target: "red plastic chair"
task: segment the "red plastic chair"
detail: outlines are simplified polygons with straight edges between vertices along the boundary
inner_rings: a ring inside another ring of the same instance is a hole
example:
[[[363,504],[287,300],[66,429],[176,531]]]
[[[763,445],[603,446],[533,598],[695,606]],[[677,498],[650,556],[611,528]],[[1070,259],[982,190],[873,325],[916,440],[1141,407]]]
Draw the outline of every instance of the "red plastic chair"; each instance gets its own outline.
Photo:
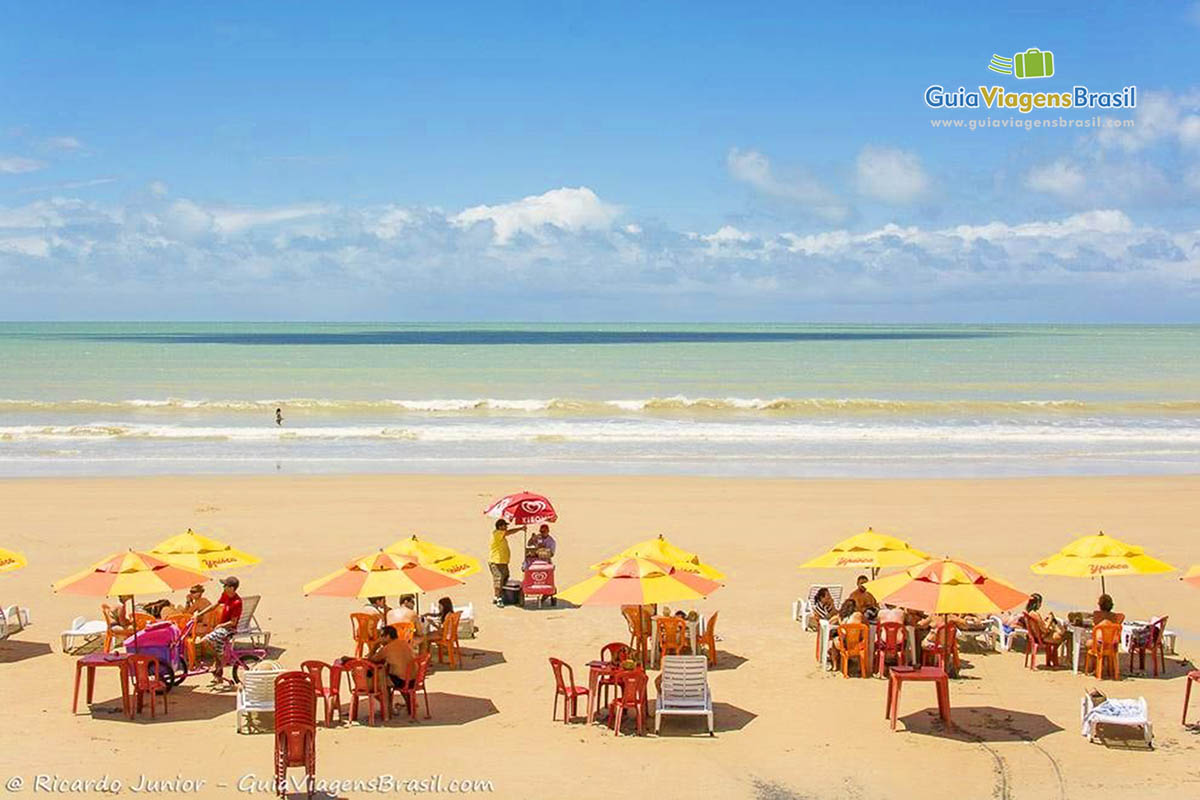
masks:
[[[1097,681],[1102,679],[1105,665],[1109,666],[1111,677],[1115,680],[1120,680],[1120,669],[1118,653],[1122,630],[1121,624],[1116,622],[1103,622],[1094,626],[1091,638],[1087,646],[1084,672],[1090,672],[1092,663],[1095,663]]]
[[[613,699],[608,705],[608,714],[615,736],[620,734],[623,712],[627,709],[636,712],[636,727],[639,735],[644,733],[646,709],[646,694],[648,679],[644,670],[636,669],[618,672],[615,676],[617,684],[621,691],[619,697]]]
[[[879,622],[877,626],[875,643],[876,663],[876,670],[883,677],[887,677],[888,660],[894,658],[896,666],[908,666],[907,632],[903,624],[898,622]]]
[[[340,693],[343,670],[341,666],[330,664],[317,660],[308,660],[301,663],[301,670],[307,674],[311,679],[316,696],[323,700],[325,708],[325,727],[332,727],[332,714],[336,710],[340,722],[344,717],[341,706]],[[328,671],[328,683],[324,679],[324,673]]]
[[[305,768],[307,796],[313,798],[315,787],[316,692],[312,678],[307,672],[289,671],[280,675],[275,681],[275,749],[274,753],[276,788],[280,797],[286,796],[286,772],[289,767],[301,767]]]
[[[1186,726],[1186,719],[1192,686],[1193,683],[1200,682],[1200,670],[1192,670],[1186,676],[1185,693],[1181,723]]]
[[[838,634],[835,644],[840,660],[843,677],[849,677],[849,663],[851,659],[858,659],[860,676],[866,679],[870,674],[871,665],[867,645],[869,627],[863,623],[846,623],[838,626],[837,630]]]
[[[1062,643],[1054,644],[1045,641],[1042,634],[1043,627],[1040,620],[1034,621],[1029,613],[1022,613],[1022,626],[1026,632],[1026,641],[1025,664],[1031,670],[1036,668],[1036,658],[1039,651],[1045,652],[1045,668],[1056,668],[1060,666],[1059,655]]]
[[[146,654],[129,654],[125,660],[125,668],[131,681],[134,694],[136,713],[142,713],[144,699],[148,694],[150,701],[150,715],[152,719],[156,717],[156,697],[162,695],[164,715],[167,713],[167,686],[161,678],[161,664],[157,658]]]
[[[613,642],[604,646],[601,650],[600,660],[612,664],[618,665],[630,658],[633,651],[631,647],[620,642]],[[596,699],[603,704],[608,703],[609,687],[616,687],[615,674],[609,673],[600,675],[597,681],[597,694],[603,696]]]
[[[1149,624],[1149,636],[1143,643],[1130,642],[1130,669],[1133,670],[1133,659],[1135,655],[1139,657],[1139,670],[1144,673],[1146,656],[1148,652],[1151,658],[1153,675],[1158,678],[1160,667],[1165,672],[1165,657],[1164,634],[1167,621],[1167,617],[1163,616],[1154,620]]]
[[[960,670],[960,661],[957,637],[957,628],[953,622],[948,621],[939,631],[933,644],[923,644],[921,658],[922,666],[927,666],[936,660],[936,666],[949,673],[948,662],[952,662],[955,674]]]
[[[348,679],[351,694],[350,705],[350,722],[357,720],[360,700],[366,699],[368,724],[372,727],[375,723],[375,700],[382,706],[381,716],[383,721],[389,718],[387,692],[382,679],[386,668],[363,659],[352,659],[343,663],[342,668]]]
[[[563,696],[564,724],[568,723],[571,718],[578,715],[577,703],[580,696],[587,696],[589,692],[588,687],[574,685],[573,671],[569,665],[559,659],[551,657],[549,661],[554,674],[556,689],[552,714],[552,720],[557,720],[558,697]],[[564,668],[566,672],[566,677],[562,676]],[[568,701],[571,707],[568,713]]]
[[[425,719],[431,719],[429,703],[425,683],[430,660],[430,654],[423,654],[415,659],[409,668],[405,687],[401,688],[394,687],[389,679],[388,685],[389,707],[392,703],[392,694],[399,693],[405,700],[411,719],[416,719],[417,697],[417,692],[421,692],[424,696],[426,710]]]

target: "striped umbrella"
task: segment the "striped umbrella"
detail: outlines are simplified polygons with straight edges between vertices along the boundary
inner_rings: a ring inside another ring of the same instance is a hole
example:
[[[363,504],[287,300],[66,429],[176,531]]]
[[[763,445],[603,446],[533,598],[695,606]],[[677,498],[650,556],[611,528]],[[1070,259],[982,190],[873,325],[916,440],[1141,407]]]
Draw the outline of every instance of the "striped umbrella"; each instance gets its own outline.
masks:
[[[988,576],[984,571],[973,565],[946,557],[927,561],[897,573],[888,575],[867,583],[866,588],[880,603],[917,610],[932,614],[995,614],[1009,610],[1027,601],[1028,596],[1004,581]]]
[[[52,587],[55,592],[93,596],[130,596],[167,593],[208,581],[209,577],[205,574],[172,564],[154,555],[131,550],[110,556],[82,571],[56,582]]]
[[[441,571],[420,565],[416,561],[392,555],[381,550],[376,553],[353,560],[340,569],[305,585],[303,591],[305,595],[353,598],[383,597],[432,591],[462,584],[460,580]]]
[[[166,560],[173,564],[197,571],[213,571],[251,566],[260,563],[260,558],[236,549],[221,541],[195,533],[190,527],[186,532],[167,539],[155,546],[150,553]]]
[[[1196,588],[1200,588],[1200,564],[1191,567],[1186,574],[1182,576],[1181,580]]]
[[[642,558],[626,558],[608,565],[597,574],[556,594],[560,598],[577,605],[614,606],[655,604],[700,599],[721,588],[721,583],[690,573],[681,571],[664,562]]]
[[[17,570],[27,565],[27,561],[22,554],[12,551],[0,548],[0,572],[8,572]]]
[[[678,547],[660,534],[656,537],[634,544],[617,555],[589,567],[598,571],[623,559],[630,558],[641,558],[664,563],[669,565],[679,572],[691,573],[712,580],[722,580],[726,576],[711,565],[701,562],[698,555]]]

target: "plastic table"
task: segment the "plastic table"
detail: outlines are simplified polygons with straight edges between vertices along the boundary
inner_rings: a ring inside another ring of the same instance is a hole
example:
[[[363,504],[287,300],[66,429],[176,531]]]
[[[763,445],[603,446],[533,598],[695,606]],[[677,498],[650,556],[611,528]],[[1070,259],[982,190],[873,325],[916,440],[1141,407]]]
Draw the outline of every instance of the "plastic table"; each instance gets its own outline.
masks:
[[[118,669],[121,690],[123,714],[132,717],[132,705],[130,701],[126,667],[126,656],[121,654],[104,653],[88,654],[76,660],[76,667],[72,707],[72,714],[77,713],[78,697],[82,673],[86,672],[86,704],[91,705],[93,701],[96,669],[103,667],[114,667]]]
[[[601,676],[613,676],[619,669],[618,665],[603,661],[596,661],[588,662],[589,671],[586,722],[589,726],[593,723],[597,704],[597,695]]]
[[[909,681],[934,682],[935,685],[939,715],[949,729],[953,727],[950,714],[949,681],[947,673],[942,669],[935,667],[927,667],[915,668],[898,666],[890,668],[887,697],[885,709],[885,718],[890,718],[891,729],[895,730],[897,721],[899,700],[903,683]]]

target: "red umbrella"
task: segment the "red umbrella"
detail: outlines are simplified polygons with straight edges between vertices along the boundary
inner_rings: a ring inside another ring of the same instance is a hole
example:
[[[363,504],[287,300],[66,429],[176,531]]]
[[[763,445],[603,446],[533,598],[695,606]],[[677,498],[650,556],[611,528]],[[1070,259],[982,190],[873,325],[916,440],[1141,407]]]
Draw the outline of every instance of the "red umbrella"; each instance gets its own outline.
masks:
[[[526,525],[557,521],[557,515],[550,501],[543,496],[528,492],[522,492],[501,498],[493,503],[484,511],[485,515],[498,519],[503,519],[511,524]]]

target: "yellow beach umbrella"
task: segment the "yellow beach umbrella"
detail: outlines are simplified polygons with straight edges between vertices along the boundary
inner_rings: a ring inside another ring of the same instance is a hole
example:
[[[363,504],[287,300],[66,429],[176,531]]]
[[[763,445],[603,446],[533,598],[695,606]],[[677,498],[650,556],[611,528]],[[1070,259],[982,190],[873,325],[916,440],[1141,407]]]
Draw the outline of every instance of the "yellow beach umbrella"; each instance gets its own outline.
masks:
[[[409,538],[400,540],[385,548],[384,552],[415,561],[422,566],[436,569],[459,578],[463,578],[475,574],[481,570],[480,562],[475,558],[450,548],[425,540],[419,539],[415,534]]]
[[[1032,565],[1031,569],[1035,574],[1091,578],[1100,577],[1102,584],[1102,592],[1106,591],[1103,580],[1109,576],[1159,574],[1176,570],[1172,565],[1146,554],[1140,546],[1132,545],[1100,532],[1096,535],[1084,536],[1072,542],[1057,553]]]
[[[23,555],[17,552],[0,548],[0,573],[14,571],[27,566],[27,560]]]
[[[800,568],[859,569],[871,569],[875,574],[880,569],[913,566],[929,559],[929,555],[913,548],[906,542],[895,537],[875,532],[871,527],[863,532],[838,542],[828,551],[803,564]]]
[[[615,606],[655,604],[700,599],[721,588],[721,584],[699,575],[679,570],[664,562],[642,558],[624,558],[603,567],[598,574],[559,592],[556,596],[575,605]]]
[[[185,533],[174,536],[161,542],[148,552],[173,564],[197,571],[213,571],[251,566],[260,563],[260,559],[218,540],[198,534],[189,528]]]
[[[175,565],[148,553],[130,550],[126,552],[112,555],[83,570],[53,584],[53,590],[59,593],[114,597],[168,593],[210,580],[207,575]]]
[[[722,580],[726,576],[711,565],[701,562],[697,554],[678,547],[661,535],[635,544],[627,548],[620,553],[590,566],[589,569],[599,570],[625,559],[647,559],[667,564],[678,571],[693,574],[712,580]]]
[[[460,585],[462,581],[441,571],[421,566],[416,561],[380,552],[353,560],[340,569],[305,585],[303,591],[305,595],[356,598],[385,597],[391,595],[415,594]]]

